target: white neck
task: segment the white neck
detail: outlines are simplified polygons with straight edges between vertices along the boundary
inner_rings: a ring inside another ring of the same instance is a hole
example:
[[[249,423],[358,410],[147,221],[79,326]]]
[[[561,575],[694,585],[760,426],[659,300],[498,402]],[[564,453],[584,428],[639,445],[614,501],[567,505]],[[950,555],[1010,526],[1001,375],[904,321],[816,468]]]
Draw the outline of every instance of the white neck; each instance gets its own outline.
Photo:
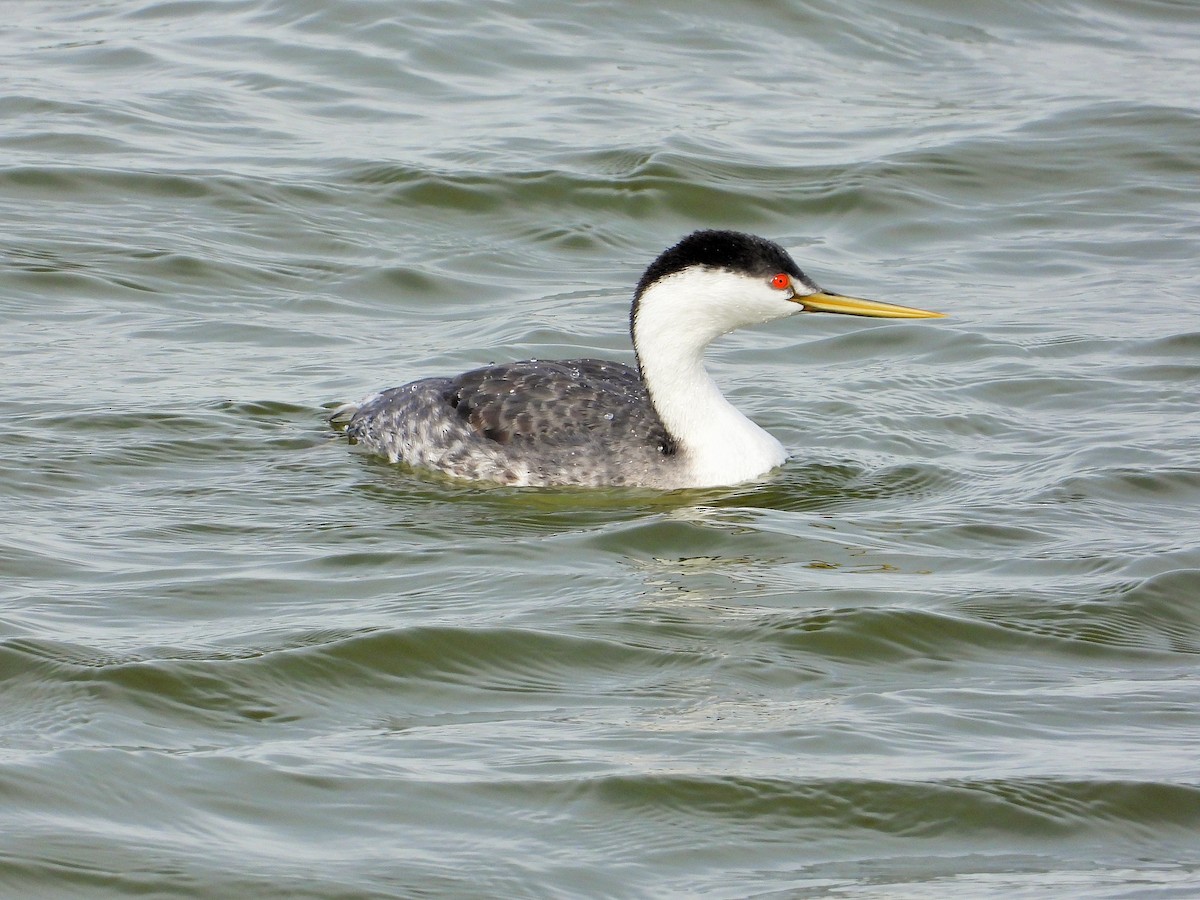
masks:
[[[704,367],[702,354],[714,338],[748,322],[728,322],[724,313],[707,314],[704,305],[693,303],[683,312],[673,297],[651,297],[651,291],[676,294],[666,285],[652,288],[642,297],[633,328],[633,339],[644,379],[654,405],[667,430],[676,440],[686,486],[697,487],[728,485],[752,479],[785,462],[786,451],[775,438],[747,418],[724,397]]]

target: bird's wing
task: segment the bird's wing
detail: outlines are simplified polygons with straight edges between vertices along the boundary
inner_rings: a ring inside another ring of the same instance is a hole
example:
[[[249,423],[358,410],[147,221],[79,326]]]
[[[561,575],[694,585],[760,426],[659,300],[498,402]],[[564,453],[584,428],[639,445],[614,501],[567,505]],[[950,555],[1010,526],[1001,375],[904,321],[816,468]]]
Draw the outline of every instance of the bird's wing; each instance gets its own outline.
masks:
[[[556,361],[535,360],[493,365],[471,371],[452,379],[444,394],[447,404],[482,437],[501,444],[527,444],[541,446],[634,441],[659,445],[661,452],[673,452],[673,443],[653,408],[637,370],[623,364],[601,360],[584,359]]]

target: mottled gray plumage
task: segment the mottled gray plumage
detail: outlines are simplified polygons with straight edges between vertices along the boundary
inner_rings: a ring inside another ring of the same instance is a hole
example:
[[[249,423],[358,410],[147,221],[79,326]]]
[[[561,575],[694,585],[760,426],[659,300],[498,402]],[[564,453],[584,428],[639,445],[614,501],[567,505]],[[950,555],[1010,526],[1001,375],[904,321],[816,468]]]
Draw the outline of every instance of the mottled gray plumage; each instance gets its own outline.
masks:
[[[452,378],[431,378],[381,392],[356,407],[341,412],[343,420],[349,414],[347,433],[351,440],[392,460],[441,471],[465,479],[534,486],[656,484],[669,468],[675,446],[651,404],[637,369],[616,362],[585,359],[549,361],[532,360],[482,367]]]

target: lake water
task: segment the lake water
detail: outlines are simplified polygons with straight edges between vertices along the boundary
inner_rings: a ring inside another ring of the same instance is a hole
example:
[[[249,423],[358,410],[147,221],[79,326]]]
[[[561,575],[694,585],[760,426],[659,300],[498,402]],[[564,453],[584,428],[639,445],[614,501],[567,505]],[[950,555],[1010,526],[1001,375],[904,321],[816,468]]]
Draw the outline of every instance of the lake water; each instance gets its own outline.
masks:
[[[962,3],[934,0],[608,3],[256,0],[7,3],[0,41],[0,368],[0,893],[7,897],[1149,897],[1200,897],[1200,19],[1194,0]],[[328,408],[381,388],[502,359],[590,355],[630,360],[626,323],[631,286],[657,252],[697,227],[731,227],[777,239],[828,289],[947,312],[948,319],[906,323],[811,315],[732,335],[713,346],[710,369],[732,399],[789,447],[791,461],[758,484],[686,493],[493,489],[430,478],[359,454],[324,425]]]

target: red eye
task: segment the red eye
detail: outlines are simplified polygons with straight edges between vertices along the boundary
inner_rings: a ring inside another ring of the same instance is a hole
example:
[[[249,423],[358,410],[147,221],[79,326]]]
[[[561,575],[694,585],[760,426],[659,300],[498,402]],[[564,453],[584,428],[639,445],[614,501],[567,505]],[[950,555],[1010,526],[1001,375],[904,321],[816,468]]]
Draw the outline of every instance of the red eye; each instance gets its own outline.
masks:
[[[788,288],[791,284],[790,277],[785,273],[778,273],[771,280],[771,284],[773,288],[781,290]]]

